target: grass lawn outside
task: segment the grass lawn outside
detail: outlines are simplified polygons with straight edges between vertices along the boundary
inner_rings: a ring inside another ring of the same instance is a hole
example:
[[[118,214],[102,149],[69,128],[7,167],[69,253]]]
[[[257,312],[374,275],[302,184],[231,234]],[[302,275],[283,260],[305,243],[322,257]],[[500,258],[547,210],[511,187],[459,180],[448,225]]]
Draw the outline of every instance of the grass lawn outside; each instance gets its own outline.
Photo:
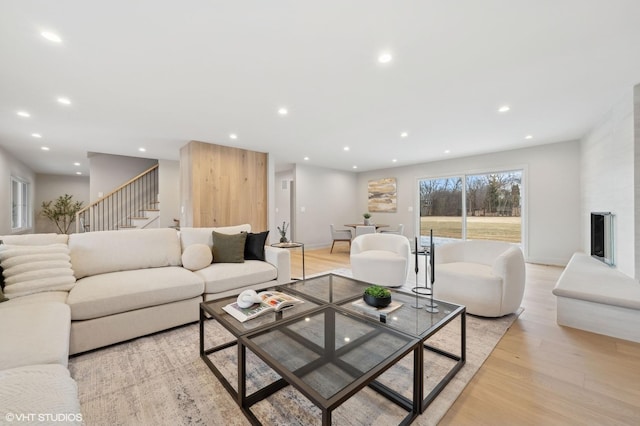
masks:
[[[499,217],[495,216],[491,217],[487,216],[479,217],[467,216],[467,239],[474,240],[478,239],[485,240],[493,240],[517,243],[521,243],[521,217]],[[459,239],[462,237],[462,217],[448,216],[428,216],[426,217],[421,217],[421,235],[425,236],[429,235],[430,230],[433,229],[434,237],[454,238]]]

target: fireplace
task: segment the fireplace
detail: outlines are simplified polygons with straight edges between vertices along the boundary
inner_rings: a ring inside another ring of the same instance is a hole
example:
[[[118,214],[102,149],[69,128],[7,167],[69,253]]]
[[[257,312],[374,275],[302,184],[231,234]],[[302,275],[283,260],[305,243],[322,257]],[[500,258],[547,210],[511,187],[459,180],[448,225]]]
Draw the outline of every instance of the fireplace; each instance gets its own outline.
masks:
[[[591,256],[609,265],[614,266],[614,228],[613,223],[614,215],[610,212],[591,212]]]

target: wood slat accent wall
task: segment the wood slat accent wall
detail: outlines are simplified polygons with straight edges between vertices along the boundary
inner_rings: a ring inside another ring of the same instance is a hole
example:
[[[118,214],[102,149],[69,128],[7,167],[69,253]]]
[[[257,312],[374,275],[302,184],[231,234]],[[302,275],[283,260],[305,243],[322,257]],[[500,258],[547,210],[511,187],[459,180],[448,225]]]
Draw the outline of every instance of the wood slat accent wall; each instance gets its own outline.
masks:
[[[268,154],[196,141],[191,141],[180,149],[181,199],[181,204],[184,208],[181,226],[190,227],[230,226],[245,223],[250,223],[254,232],[267,231],[267,176]]]

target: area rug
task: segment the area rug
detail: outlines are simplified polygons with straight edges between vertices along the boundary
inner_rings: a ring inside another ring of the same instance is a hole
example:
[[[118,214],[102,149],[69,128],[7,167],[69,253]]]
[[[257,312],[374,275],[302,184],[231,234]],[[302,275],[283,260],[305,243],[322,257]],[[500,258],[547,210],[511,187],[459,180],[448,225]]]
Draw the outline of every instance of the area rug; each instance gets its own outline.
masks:
[[[83,417],[88,425],[246,425],[250,424],[231,397],[201,359],[198,352],[199,342],[198,324],[188,325],[73,357],[69,361],[69,368],[78,385]],[[517,317],[513,314],[497,319],[487,319],[467,315],[467,362],[426,411],[415,420],[414,425],[435,425],[444,415]],[[308,425],[321,423],[321,411],[292,387],[288,387],[252,407],[254,413],[264,425]],[[377,425],[398,424],[407,413],[370,389],[364,389],[347,401],[333,413],[333,425]],[[412,358],[408,356],[380,377],[380,381],[411,398]],[[248,351],[248,392],[254,391],[278,378],[277,374]],[[452,361],[425,351],[425,389],[437,383],[450,367]],[[433,345],[457,354],[460,345],[459,322],[455,321],[428,341]],[[234,384],[237,379],[236,349],[232,348],[214,355],[212,360]],[[214,321],[208,321],[206,327],[207,347],[227,341],[232,337]]]

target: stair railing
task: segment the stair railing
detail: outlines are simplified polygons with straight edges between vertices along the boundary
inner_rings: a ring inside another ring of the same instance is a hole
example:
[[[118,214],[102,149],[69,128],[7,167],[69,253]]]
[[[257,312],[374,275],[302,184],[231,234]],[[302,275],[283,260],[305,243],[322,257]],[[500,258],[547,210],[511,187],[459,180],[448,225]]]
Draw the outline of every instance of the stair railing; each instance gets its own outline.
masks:
[[[131,227],[131,218],[140,216],[144,210],[156,209],[158,189],[158,164],[126,182],[108,194],[79,211],[76,215],[76,232],[84,232],[108,230],[114,230]]]

